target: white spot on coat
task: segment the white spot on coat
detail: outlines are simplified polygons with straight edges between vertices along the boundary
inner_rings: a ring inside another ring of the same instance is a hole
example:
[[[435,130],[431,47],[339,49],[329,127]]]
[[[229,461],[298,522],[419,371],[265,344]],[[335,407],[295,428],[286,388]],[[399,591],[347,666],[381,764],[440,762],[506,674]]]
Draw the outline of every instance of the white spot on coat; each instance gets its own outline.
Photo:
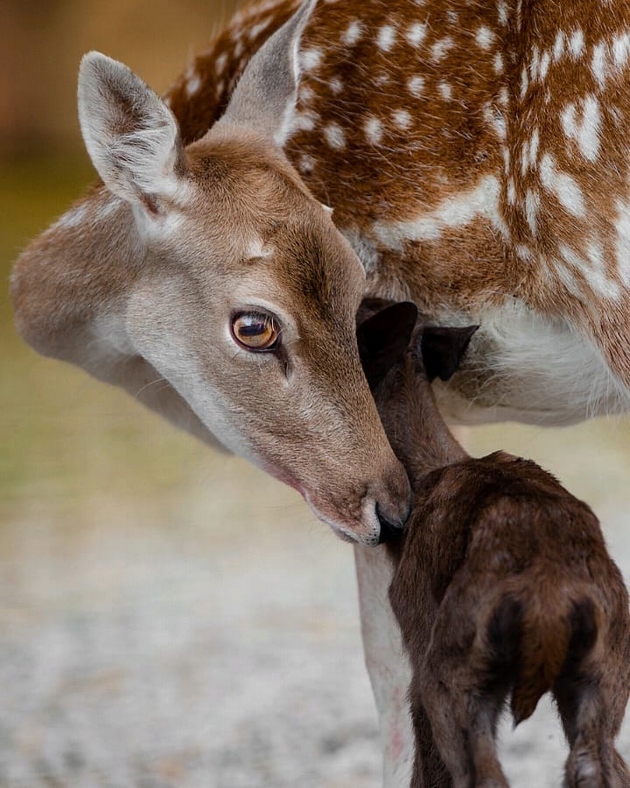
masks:
[[[593,48],[593,52],[591,64],[591,68],[595,77],[600,85],[603,86],[606,80],[608,74],[607,59],[607,47],[606,43],[602,41]]]
[[[538,214],[540,207],[540,199],[538,193],[530,189],[527,189],[525,197],[525,208],[526,218],[531,232],[534,237],[537,235],[538,225]]]
[[[515,184],[513,178],[509,178],[507,185],[507,198],[509,204],[514,205],[516,201],[516,191]]]
[[[497,4],[498,22],[503,26],[507,25],[508,19],[508,11],[506,3],[502,0],[498,0]]]
[[[330,147],[336,150],[342,150],[346,146],[345,134],[341,126],[334,122],[327,125],[323,130],[325,139]]]
[[[436,63],[440,62],[454,45],[454,41],[452,37],[448,36],[436,42],[431,48],[431,54],[432,58]]]
[[[595,96],[589,94],[581,103],[581,117],[578,118],[577,104],[569,103],[561,115],[563,129],[567,137],[575,139],[582,155],[589,161],[595,161],[599,153],[600,145],[601,112],[599,102]]]
[[[343,83],[339,78],[335,77],[330,80],[329,85],[331,92],[335,95],[339,95],[343,89]]]
[[[553,58],[555,62],[559,61],[564,53],[565,43],[565,35],[563,31],[559,31],[556,36],[553,49]]]
[[[525,97],[529,86],[529,79],[527,69],[523,66],[521,77],[521,84],[520,95],[521,99]]]
[[[630,32],[626,32],[614,37],[612,47],[612,54],[616,69],[621,69],[625,67],[630,56]]]
[[[375,117],[369,117],[364,124],[364,131],[369,142],[373,145],[379,145],[382,139],[383,129],[382,121]]]
[[[620,292],[619,286],[607,277],[603,261],[603,250],[600,244],[596,242],[590,242],[587,247],[587,256],[583,257],[566,244],[560,244],[559,251],[564,261],[581,274],[589,285],[599,294],[607,298],[616,299]]]
[[[540,138],[539,128],[535,128],[532,134],[530,141],[530,165],[532,168],[536,166],[537,161]]]
[[[201,86],[201,79],[199,75],[195,74],[188,82],[186,86],[186,92],[189,98],[190,97],[197,93]]]
[[[551,61],[551,54],[548,52],[543,52],[541,56],[539,68],[539,77],[542,81],[546,78],[549,68]]]
[[[424,89],[425,81],[423,77],[419,75],[415,75],[409,79],[407,83],[409,91],[413,96],[418,97],[420,96]]]
[[[440,205],[431,211],[423,213],[413,220],[387,223],[375,222],[374,229],[381,242],[391,248],[398,249],[405,241],[438,240],[443,232],[456,227],[465,226],[479,217],[485,217],[498,229],[503,233],[505,228],[499,213],[499,199],[500,187],[498,179],[493,176],[486,176],[480,180],[475,188],[469,191],[451,195],[442,201]]]
[[[315,48],[311,48],[302,51],[299,57],[301,70],[306,72],[316,70],[321,64],[323,54],[321,49]]]
[[[486,26],[480,26],[476,32],[475,39],[478,46],[483,50],[488,51],[492,45],[495,39],[495,34]]]
[[[256,38],[265,30],[269,27],[273,17],[269,17],[253,26],[248,30],[248,38],[253,41]]]
[[[401,109],[392,111],[392,119],[394,124],[399,128],[403,130],[406,130],[410,128],[413,122],[411,114],[407,110]]]
[[[582,53],[584,49],[584,35],[582,30],[579,27],[571,36],[568,43],[570,53],[574,58],[578,58]]]
[[[427,28],[427,24],[416,22],[409,27],[405,35],[407,40],[412,46],[417,47],[419,46],[426,36]]]
[[[353,46],[359,41],[363,33],[363,27],[359,20],[355,20],[351,22],[341,38],[342,43],[348,46]]]
[[[616,235],[615,249],[618,273],[625,288],[630,288],[630,200],[626,201],[619,200],[616,205],[617,209],[617,214],[615,223]]]
[[[300,158],[298,164],[299,170],[305,175],[310,175],[315,168],[316,164],[316,160],[311,155],[307,154],[303,154]]]
[[[396,29],[391,25],[384,25],[378,30],[377,40],[377,44],[380,49],[385,52],[389,52],[392,48],[394,44],[396,36]]]
[[[291,134],[300,131],[313,131],[315,128],[320,118],[319,114],[313,111],[307,111],[296,113],[292,119],[290,125],[289,133]]]
[[[444,100],[450,101],[452,97],[452,87],[448,82],[443,81],[438,84],[438,89]]]
[[[215,59],[214,64],[215,69],[215,73],[219,76],[223,73],[227,62],[227,53],[223,52]]]
[[[554,157],[550,154],[546,154],[542,157],[540,167],[541,181],[545,189],[553,194],[569,214],[578,217],[585,217],[585,207],[583,194],[578,184],[573,177],[556,169]]]

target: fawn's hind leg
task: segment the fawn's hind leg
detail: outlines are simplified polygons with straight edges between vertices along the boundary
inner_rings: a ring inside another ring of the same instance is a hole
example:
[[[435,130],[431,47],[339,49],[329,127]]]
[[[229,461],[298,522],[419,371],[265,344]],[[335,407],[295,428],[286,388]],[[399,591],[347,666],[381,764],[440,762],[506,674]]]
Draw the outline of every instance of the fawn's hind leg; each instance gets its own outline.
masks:
[[[572,634],[565,664],[554,685],[553,690],[570,750],[565,769],[565,776],[567,788],[630,788],[630,774],[614,743],[622,722],[630,689],[630,623],[627,610],[627,595],[619,595],[613,630],[605,626],[602,632],[598,626],[595,606],[589,598],[574,604],[571,619]],[[616,605],[612,601],[609,606],[613,611]]]
[[[452,780],[438,749],[432,731],[431,722],[422,701],[422,688],[417,681],[418,677],[414,674],[410,690],[411,709],[415,738],[415,755],[411,788],[452,788]]]
[[[623,687],[621,681],[612,682],[613,686],[607,687],[605,680],[598,676],[590,676],[582,673],[561,676],[556,683],[554,691],[566,736],[570,746],[570,750],[565,769],[565,785],[569,788],[630,788],[630,774],[614,743],[623,718],[627,693],[627,684]]]
[[[465,661],[445,659],[443,649],[438,654],[429,649],[422,678],[422,699],[431,723],[434,738],[443,759],[452,776],[453,788],[510,788],[497,757],[495,738],[497,720],[503,704],[504,694],[488,691],[480,685],[479,674]]]

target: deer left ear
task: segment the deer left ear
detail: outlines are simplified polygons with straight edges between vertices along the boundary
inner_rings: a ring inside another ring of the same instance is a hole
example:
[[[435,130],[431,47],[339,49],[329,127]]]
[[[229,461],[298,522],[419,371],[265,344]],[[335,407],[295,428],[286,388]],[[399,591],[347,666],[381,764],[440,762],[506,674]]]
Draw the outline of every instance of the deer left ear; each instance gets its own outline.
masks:
[[[141,206],[151,214],[157,214],[160,200],[170,198],[180,188],[186,172],[186,163],[177,123],[173,114],[160,98],[136,75],[126,66],[98,52],[91,52],[83,57],[79,71],[78,102],[80,124],[86,147],[94,165],[109,190],[130,203]]]
[[[368,383],[372,389],[382,380],[393,365],[399,361],[408,346],[416,323],[418,312],[417,307],[412,302],[399,302],[387,306],[362,322],[357,329],[357,339],[360,357]]]
[[[448,380],[457,370],[473,335],[479,329],[478,325],[463,327],[426,326],[423,330],[420,343],[422,359],[427,377],[430,382],[437,377],[444,381]]]

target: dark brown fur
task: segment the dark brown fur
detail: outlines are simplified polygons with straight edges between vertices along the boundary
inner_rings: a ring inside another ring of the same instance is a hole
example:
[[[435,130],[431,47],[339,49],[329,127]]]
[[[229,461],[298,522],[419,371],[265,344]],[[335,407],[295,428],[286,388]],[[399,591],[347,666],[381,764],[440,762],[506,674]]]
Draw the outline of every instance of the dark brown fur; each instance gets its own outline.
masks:
[[[630,776],[614,745],[627,702],[630,678],[630,623],[627,594],[621,574],[608,554],[597,518],[589,508],[563,488],[557,480],[534,463],[499,451],[481,459],[469,458],[451,436],[438,411],[422,364],[422,327],[403,359],[382,378],[382,368],[369,377],[386,431],[398,456],[408,469],[414,493],[414,509],[403,539],[391,549],[397,565],[390,591],[391,603],[400,625],[414,672],[410,695],[416,740],[413,788],[424,786],[507,786],[495,750],[496,721],[509,694],[515,725],[531,715],[544,692],[553,691],[571,750],[565,771],[569,787],[630,786]],[[360,342],[366,369],[370,370],[370,341]]]

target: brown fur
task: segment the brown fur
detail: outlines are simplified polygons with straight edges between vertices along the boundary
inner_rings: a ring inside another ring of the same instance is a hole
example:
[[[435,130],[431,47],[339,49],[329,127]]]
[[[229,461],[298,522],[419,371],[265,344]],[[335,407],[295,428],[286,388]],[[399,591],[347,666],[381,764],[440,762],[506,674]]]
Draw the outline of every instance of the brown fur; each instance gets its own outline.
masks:
[[[535,463],[499,451],[481,459],[469,458],[451,436],[438,411],[421,362],[422,327],[408,353],[380,382],[372,380],[376,402],[392,445],[408,471],[414,493],[414,508],[403,539],[391,549],[397,565],[389,595],[411,660],[413,675],[410,697],[417,743],[413,788],[424,786],[507,786],[495,753],[496,720],[508,695],[516,724],[531,715],[542,693],[553,691],[571,749],[565,774],[570,788],[630,786],[630,776],[614,746],[630,690],[630,620],[627,594],[621,574],[609,555],[595,514]],[[362,348],[364,363],[370,350]]]
[[[627,201],[628,120],[630,81],[623,57],[617,66],[611,47],[622,40],[630,22],[626,3],[598,4],[595,13],[590,0],[549,2],[438,0],[371,4],[367,14],[362,0],[350,0],[341,4],[319,3],[306,29],[302,49],[322,51],[320,63],[303,74],[297,112],[315,117],[313,125],[294,134],[285,150],[319,200],[334,206],[337,225],[362,233],[388,261],[372,273],[371,292],[413,298],[420,306],[469,309],[481,301],[500,302],[507,296],[521,296],[531,307],[569,320],[597,342],[613,371],[630,381],[630,349],[625,328],[628,305],[621,259],[615,254],[617,198]],[[249,57],[298,4],[293,0],[248,5],[167,94],[187,141],[200,137],[225,107],[229,93]],[[378,240],[374,224],[408,220],[469,189],[489,173],[500,180],[500,211],[507,230],[503,238],[485,218],[442,233],[436,240],[404,241],[395,250]],[[584,212],[576,217],[541,180],[541,159],[551,154],[558,172],[570,174],[584,197]],[[598,149],[586,150],[564,130],[563,111],[572,104],[579,125],[588,96],[599,101]],[[589,274],[589,243],[601,244],[601,271],[615,289],[621,285],[619,299],[601,295]],[[327,143],[323,128],[334,122],[344,131],[346,145],[338,150]],[[371,143],[364,126],[373,117],[384,124],[380,144]],[[405,33],[414,21],[427,25],[423,40],[416,46]],[[389,24],[396,30],[391,49],[378,47],[379,31]],[[203,88],[191,98],[186,87],[193,71],[201,77]],[[349,45],[343,34],[355,20],[361,24],[361,35]],[[396,125],[393,112],[403,109],[411,114],[408,127]],[[424,82],[417,96],[409,91],[408,81],[416,72]],[[528,222],[526,205],[531,199],[540,201],[535,220]],[[603,51],[604,77],[599,80],[594,66],[598,51]],[[487,30],[489,45],[481,47],[476,38],[480,29]],[[572,264],[562,254],[566,247],[574,253]],[[452,92],[448,100],[441,94],[446,83]],[[539,142],[529,157],[534,132]],[[449,44],[440,55],[435,52],[445,40]],[[338,79],[338,94],[331,88]]]

